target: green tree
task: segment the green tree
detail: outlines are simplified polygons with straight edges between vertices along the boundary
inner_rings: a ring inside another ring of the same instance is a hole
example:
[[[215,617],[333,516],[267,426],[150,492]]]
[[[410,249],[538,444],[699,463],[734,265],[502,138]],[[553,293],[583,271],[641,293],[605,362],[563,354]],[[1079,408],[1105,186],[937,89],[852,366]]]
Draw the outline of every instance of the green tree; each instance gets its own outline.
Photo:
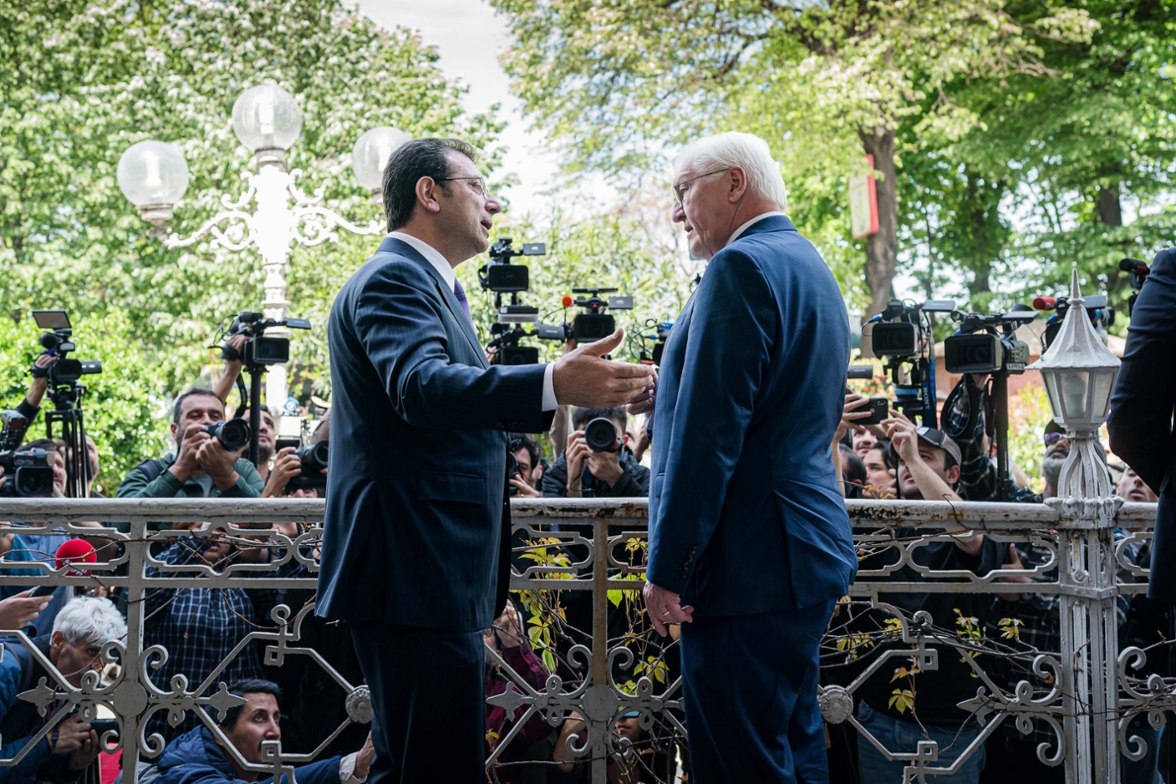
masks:
[[[878,182],[880,230],[864,242],[868,314],[879,312],[889,298],[897,263],[899,134],[906,130],[938,145],[962,135],[978,123],[976,114],[952,99],[950,88],[968,79],[993,80],[1016,73],[1045,76],[1039,60],[1042,40],[1088,40],[1094,25],[1082,9],[1037,7],[1031,19],[1013,17],[1005,0],[967,0],[947,4],[922,0],[842,0],[781,4],[740,0],[718,3],[492,0],[495,7],[506,12],[518,42],[503,58],[516,92],[537,121],[569,145],[570,170],[590,167],[614,172],[647,166],[667,144],[679,144],[698,133],[737,126],[764,135],[785,162],[793,186],[812,217],[839,220],[843,231],[822,247],[827,256],[857,251],[847,237],[840,180],[863,167],[863,153],[872,154]]]
[[[64,307],[77,319],[122,311],[146,360],[162,366],[170,392],[191,383],[211,357],[205,348],[221,318],[242,309],[259,309],[261,298],[260,257],[253,251],[236,254],[214,249],[206,242],[182,251],[166,250],[118,190],[114,173],[121,153],[139,139],[158,138],[179,146],[188,161],[192,182],[168,229],[187,236],[220,209],[222,196],[235,200],[245,187],[239,175],[253,169],[250,153],[238,144],[229,123],[233,102],[244,89],[269,80],[296,96],[304,117],[302,136],[288,153],[287,166],[303,171],[300,185],[307,194],[323,187],[326,206],[362,224],[380,213],[350,172],[350,151],[357,138],[370,127],[392,124],[414,135],[458,135],[488,150],[486,171],[494,170],[498,154],[492,141],[501,127],[487,115],[466,116],[460,107],[462,89],[444,78],[437,66],[438,54],[408,30],[384,31],[337,0],[286,3],[275,0],[235,0],[196,4],[175,0],[36,0],[0,6],[0,257],[0,309],[16,318],[35,307]],[[293,383],[311,384],[323,374],[326,360],[322,332],[333,293],[373,249],[372,239],[342,236],[341,241],[294,251],[290,279],[291,313],[311,317],[316,335],[293,343],[300,360]]]

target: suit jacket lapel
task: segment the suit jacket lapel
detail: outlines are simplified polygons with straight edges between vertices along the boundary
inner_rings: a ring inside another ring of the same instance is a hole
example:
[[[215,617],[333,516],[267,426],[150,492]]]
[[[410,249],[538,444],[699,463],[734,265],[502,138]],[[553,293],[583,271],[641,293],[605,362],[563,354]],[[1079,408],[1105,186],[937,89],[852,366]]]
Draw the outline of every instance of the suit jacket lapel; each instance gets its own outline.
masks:
[[[379,247],[380,251],[395,253],[410,259],[424,267],[434,280],[438,295],[459,327],[477,358],[479,366],[486,368],[485,353],[478,340],[471,321],[465,314],[459,303],[453,290],[448,287],[444,279],[428,260],[409,244],[393,238],[386,238]]]

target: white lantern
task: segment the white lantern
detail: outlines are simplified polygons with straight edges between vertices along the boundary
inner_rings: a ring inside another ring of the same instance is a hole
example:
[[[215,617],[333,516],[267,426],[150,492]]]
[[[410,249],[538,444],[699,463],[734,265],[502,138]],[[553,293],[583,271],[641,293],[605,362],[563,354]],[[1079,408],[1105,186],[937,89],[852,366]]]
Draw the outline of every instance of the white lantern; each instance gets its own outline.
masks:
[[[1059,496],[1073,498],[1094,498],[1110,496],[1111,488],[1104,461],[1098,455],[1097,431],[1108,417],[1110,400],[1121,361],[1105,347],[1091,323],[1078,287],[1078,272],[1073,271],[1070,306],[1062,325],[1048,351],[1029,368],[1041,371],[1054,420],[1069,433],[1072,443],[1071,452],[1063,465],[1058,487]]]
[[[292,95],[274,84],[265,84],[248,89],[240,95],[233,106],[232,115],[233,130],[242,144],[255,153],[258,163],[284,162],[285,153],[298,138],[302,123],[301,111]]]
[[[379,197],[381,193],[384,170],[389,159],[397,149],[412,138],[409,134],[391,127],[381,126],[367,131],[357,140],[352,153],[352,167],[362,187]]]
[[[172,217],[174,205],[180,200],[186,191],[189,181],[189,171],[183,155],[173,146],[160,141],[149,140],[136,143],[126,150],[121,157],[117,169],[117,181],[122,192],[139,210],[142,217],[159,227]]]

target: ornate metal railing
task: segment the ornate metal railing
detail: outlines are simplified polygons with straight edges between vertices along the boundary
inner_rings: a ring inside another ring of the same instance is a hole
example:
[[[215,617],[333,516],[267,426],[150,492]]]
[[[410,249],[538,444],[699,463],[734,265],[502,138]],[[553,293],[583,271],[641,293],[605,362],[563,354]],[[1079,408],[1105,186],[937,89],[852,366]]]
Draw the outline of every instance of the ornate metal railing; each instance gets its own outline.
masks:
[[[1176,706],[1176,679],[1136,675],[1155,651],[1119,650],[1114,601],[1146,589],[1147,570],[1131,557],[1132,548],[1148,538],[1156,506],[1135,504],[1065,509],[1034,505],[883,501],[848,503],[863,567],[829,630],[821,659],[832,668],[860,658],[850,675],[820,689],[821,710],[830,726],[847,722],[889,758],[904,761],[907,782],[951,773],[1006,721],[1024,733],[1043,728],[1052,739],[1037,751],[1043,764],[1064,766],[1069,783],[1117,781],[1121,754],[1136,759],[1145,752],[1127,725],[1141,714],[1157,729]],[[314,605],[276,604],[211,672],[156,681],[169,652],[153,642],[144,607],[159,590],[197,588],[285,591],[313,589],[323,504],[313,500],[253,501],[4,499],[0,519],[36,521],[1,533],[43,534],[60,527],[70,536],[100,537],[111,544],[82,577],[33,560],[0,560],[0,586],[54,585],[111,592],[126,610],[129,640],[108,645],[102,657],[118,667],[87,674],[75,688],[22,631],[11,631],[56,681],[40,683],[19,698],[53,711],[48,721],[20,752],[0,765],[14,765],[60,722],[79,708],[87,719],[109,710],[121,728],[103,739],[110,750],[123,750],[124,782],[138,782],[133,760],[152,761],[163,751],[163,738],[147,731],[150,718],[162,714],[173,727],[191,715],[221,739],[242,768],[269,774],[287,773],[315,756],[351,724],[371,721],[365,686],[348,680],[319,652],[302,644],[303,626]],[[590,780],[604,783],[608,765],[645,766],[667,781],[687,746],[675,638],[659,639],[644,621],[640,599],[646,534],[645,501],[568,500],[514,501],[515,573],[512,586],[523,630],[504,628],[487,652],[489,670],[502,686],[487,703],[508,717],[488,733],[487,774],[496,779],[513,765],[557,765],[552,753],[559,750],[565,766],[591,764]],[[278,741],[264,743],[262,762],[250,762],[228,743],[211,714],[241,702],[227,692],[221,674],[247,646],[264,646],[265,665],[282,668],[291,656],[308,656],[343,691],[346,717],[314,750],[293,754]],[[960,721],[982,728],[952,766],[941,762],[939,747],[929,739],[913,752],[886,749],[853,715],[866,679],[908,661],[924,672],[936,670],[945,655],[961,655],[975,676],[975,698],[960,705]],[[938,628],[926,613],[907,614],[886,600],[895,593],[951,593],[1009,597],[1029,593],[1058,597],[1060,651],[1015,644],[1016,624],[1009,624],[1009,639],[994,639],[966,622],[954,629]],[[1039,558],[1021,569],[939,570],[920,565],[918,550],[933,543],[967,536],[978,531],[999,543],[1031,543]],[[227,539],[241,554],[266,548],[263,558],[167,564],[159,556],[180,537]],[[518,747],[525,727],[542,724],[549,737],[538,758]],[[520,636],[539,664],[524,673],[506,651]],[[989,674],[990,662],[1018,661],[1016,683]],[[889,616],[864,631],[849,622],[867,612]],[[285,522],[284,532],[250,526]],[[175,530],[183,523],[202,524],[201,530]],[[41,575],[12,574],[31,567]]]

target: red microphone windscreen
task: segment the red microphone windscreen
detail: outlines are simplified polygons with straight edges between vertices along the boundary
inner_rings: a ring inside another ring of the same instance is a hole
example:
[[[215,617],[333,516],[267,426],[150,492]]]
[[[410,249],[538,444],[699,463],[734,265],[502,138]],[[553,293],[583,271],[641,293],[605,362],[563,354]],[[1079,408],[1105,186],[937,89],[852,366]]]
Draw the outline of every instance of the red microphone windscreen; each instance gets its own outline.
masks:
[[[1056,302],[1055,298],[1049,297],[1037,297],[1032,301],[1033,308],[1037,310],[1053,310],[1056,306]]]
[[[85,539],[75,538],[66,541],[60,545],[55,554],[55,567],[61,570],[64,566],[79,563],[94,563],[98,561],[96,551]],[[88,571],[77,571],[74,576],[88,574]]]
[[[563,296],[561,301],[564,308],[571,307],[574,303],[574,299],[569,295]]]

